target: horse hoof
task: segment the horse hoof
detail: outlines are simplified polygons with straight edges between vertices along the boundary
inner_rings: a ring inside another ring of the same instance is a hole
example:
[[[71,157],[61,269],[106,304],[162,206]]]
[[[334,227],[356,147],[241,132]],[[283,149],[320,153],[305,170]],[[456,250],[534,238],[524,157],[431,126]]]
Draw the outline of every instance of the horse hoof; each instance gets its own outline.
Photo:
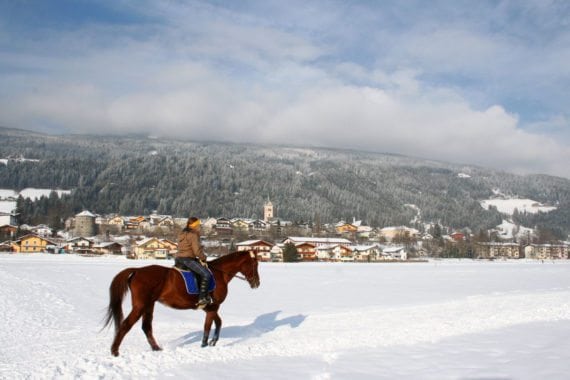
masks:
[[[202,342],[201,347],[203,348],[208,346],[208,343],[204,342]]]
[[[209,342],[209,346],[215,346],[217,342],[218,341],[213,340]]]
[[[155,346],[157,347],[152,347],[153,351],[162,351],[162,348],[159,346]]]
[[[113,356],[118,357],[119,355],[119,354],[118,350],[112,350],[111,352]]]

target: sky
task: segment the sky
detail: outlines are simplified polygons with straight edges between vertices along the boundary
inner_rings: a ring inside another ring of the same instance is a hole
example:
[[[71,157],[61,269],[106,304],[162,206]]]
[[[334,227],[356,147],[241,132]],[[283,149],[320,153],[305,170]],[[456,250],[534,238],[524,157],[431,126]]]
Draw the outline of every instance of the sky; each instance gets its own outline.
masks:
[[[570,178],[570,63],[570,2],[564,1],[409,1],[153,1],[147,0],[75,1],[24,0],[0,2],[0,125],[49,133],[138,133],[189,140],[259,143],[355,149],[484,166],[522,174],[543,173]]]

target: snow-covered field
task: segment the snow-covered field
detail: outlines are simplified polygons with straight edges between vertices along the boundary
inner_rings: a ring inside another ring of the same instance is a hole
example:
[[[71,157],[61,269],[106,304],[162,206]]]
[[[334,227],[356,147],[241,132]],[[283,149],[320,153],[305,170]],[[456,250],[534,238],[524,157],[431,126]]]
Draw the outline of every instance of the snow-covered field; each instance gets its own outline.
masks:
[[[511,215],[513,214],[516,208],[519,212],[535,213],[542,212],[548,212],[552,211],[556,209],[556,207],[550,206],[546,206],[536,201],[529,199],[491,199],[487,200],[480,201],[481,206],[485,209],[489,209],[490,205],[496,207],[499,212]]]
[[[0,212],[6,213],[10,213],[13,212],[17,205],[18,204],[14,201],[1,201],[0,199]]]
[[[7,198],[17,198],[20,194],[24,198],[29,198],[33,201],[38,200],[43,196],[48,197],[52,191],[55,191],[60,198],[63,194],[68,195],[72,192],[70,190],[46,189],[26,188],[19,192],[19,193],[13,190],[9,189],[0,189],[0,199]]]
[[[123,379],[127,378],[274,379],[567,379],[569,375],[568,353],[570,349],[570,262],[497,261],[493,262],[457,261],[434,261],[427,263],[358,264],[340,263],[292,264],[260,263],[261,288],[252,291],[245,282],[235,279],[230,284],[230,293],[221,310],[224,325],[218,347],[200,348],[200,341],[204,312],[169,309],[160,305],[155,308],[154,333],[164,351],[152,352],[138,323],[123,341],[120,358],[110,356],[112,330],[99,331],[108,299],[108,287],[113,276],[125,267],[149,265],[155,261],[131,261],[118,257],[87,258],[68,255],[4,255],[0,259],[0,378],[5,379]],[[173,263],[160,261],[165,266]]]
[[[6,189],[0,189],[0,212],[10,213],[13,212],[16,207],[16,201],[7,200],[5,199],[12,198],[16,198],[20,195],[24,198],[29,198],[33,201],[39,200],[42,196],[49,197],[51,191],[56,191],[56,192],[60,198],[63,194],[68,195],[71,193],[71,190],[59,190],[45,189],[27,188],[18,193],[14,190]]]

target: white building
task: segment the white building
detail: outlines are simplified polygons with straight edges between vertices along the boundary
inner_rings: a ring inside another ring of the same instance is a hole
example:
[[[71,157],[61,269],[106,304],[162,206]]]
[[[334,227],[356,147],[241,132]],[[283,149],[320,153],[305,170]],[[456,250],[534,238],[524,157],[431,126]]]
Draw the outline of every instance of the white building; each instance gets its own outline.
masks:
[[[399,260],[407,260],[407,252],[404,246],[395,246],[393,247],[385,247],[382,249],[382,253],[384,257],[388,259]]]

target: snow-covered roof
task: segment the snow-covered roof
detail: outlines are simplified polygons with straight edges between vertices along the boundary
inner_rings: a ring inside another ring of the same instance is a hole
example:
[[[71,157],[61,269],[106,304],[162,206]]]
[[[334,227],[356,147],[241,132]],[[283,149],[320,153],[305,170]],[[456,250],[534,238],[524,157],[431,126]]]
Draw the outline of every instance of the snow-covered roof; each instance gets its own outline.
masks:
[[[96,244],[95,247],[100,248],[104,248],[115,244],[119,245],[123,245],[117,242],[101,242],[103,243]]]
[[[391,231],[402,231],[419,232],[417,229],[412,228],[405,226],[388,226],[390,227],[385,227],[379,230],[382,231],[386,231],[384,232]]]
[[[288,239],[295,243],[301,242],[305,242],[323,244],[351,244],[351,241],[347,239],[343,238],[328,238],[308,237],[290,237],[286,238]]]
[[[239,246],[248,246],[260,243],[264,243],[269,244],[271,245],[272,244],[262,240],[248,240],[246,241],[240,242],[236,245]]]
[[[401,246],[396,246],[392,247],[386,247],[381,250],[385,253],[396,253],[405,249],[405,247]]]
[[[95,217],[95,215],[90,212],[86,210],[76,215],[77,216],[82,216]]]
[[[154,239],[158,240],[157,238],[153,237],[148,237],[136,242],[137,247],[138,246],[141,246],[153,240]]]
[[[375,244],[371,245],[356,245],[352,246],[353,250],[358,251],[366,251],[375,248],[379,248],[379,245]]]

